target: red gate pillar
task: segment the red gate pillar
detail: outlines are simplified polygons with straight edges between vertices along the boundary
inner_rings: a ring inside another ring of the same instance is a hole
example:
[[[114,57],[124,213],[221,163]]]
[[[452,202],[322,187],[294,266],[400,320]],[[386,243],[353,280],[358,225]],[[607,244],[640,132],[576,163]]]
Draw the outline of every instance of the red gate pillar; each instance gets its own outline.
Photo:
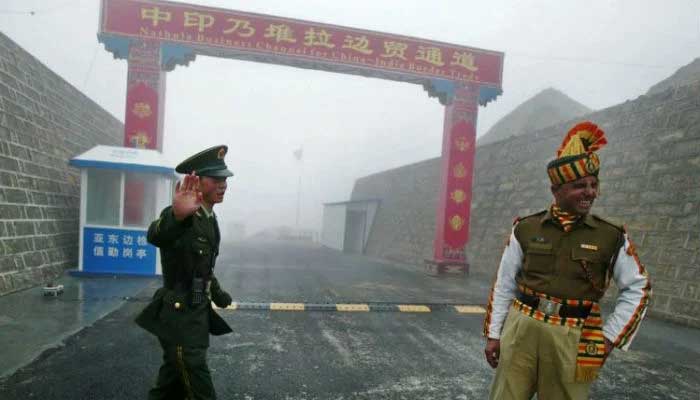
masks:
[[[128,74],[123,147],[154,149],[162,152],[163,144],[163,126],[166,73],[161,69],[162,49],[160,41],[150,40],[134,40],[129,43],[128,58]],[[125,182],[123,223],[127,225],[142,225],[149,222],[144,220],[144,200],[146,189],[146,182],[139,176],[126,176]]]
[[[166,77],[166,72],[161,69],[162,49],[160,41],[154,40],[134,40],[129,43],[128,60],[128,71],[126,105],[124,133],[124,147],[155,149],[162,151],[163,141],[163,125]]]
[[[472,192],[473,168],[475,152],[476,125],[478,108],[479,86],[474,84],[456,84],[453,99],[446,105],[445,112],[443,138],[440,194],[436,212],[436,227],[433,260],[426,260],[426,271],[431,274],[438,274],[444,272],[469,272],[464,248],[469,238],[469,227]]]

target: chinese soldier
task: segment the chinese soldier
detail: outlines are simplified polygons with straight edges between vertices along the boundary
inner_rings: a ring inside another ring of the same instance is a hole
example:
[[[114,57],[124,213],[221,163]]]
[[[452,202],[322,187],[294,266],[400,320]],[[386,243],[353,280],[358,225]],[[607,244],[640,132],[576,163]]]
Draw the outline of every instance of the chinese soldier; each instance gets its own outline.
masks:
[[[624,229],[589,212],[599,192],[598,177],[600,162],[596,152],[607,143],[604,132],[592,122],[583,122],[573,127],[567,134],[554,159],[547,166],[554,202],[547,210],[516,220],[502,257],[488,305],[484,328],[487,339],[485,353],[487,361],[496,371],[491,390],[491,399],[528,400],[536,393],[539,400],[587,399],[591,384],[613,348],[628,349],[644,317],[651,293],[649,277]],[[599,303],[612,279],[619,290],[614,311],[603,322]]]
[[[231,296],[221,288],[214,274],[215,261],[219,252],[220,234],[213,206],[222,202],[227,186],[226,179],[232,175],[224,161],[228,146],[219,145],[203,151],[187,159],[175,168],[178,173],[186,174],[183,181],[176,185],[172,204],[164,209],[157,220],[151,223],[148,232],[148,241],[160,249],[163,278],[163,287],[157,290],[152,301],[136,319],[138,325],[157,336],[163,351],[163,363],[159,371],[156,385],[149,393],[149,399],[215,399],[216,396],[206,358],[210,335],[222,335],[231,332],[230,326],[212,309],[211,302],[224,309],[231,303]]]

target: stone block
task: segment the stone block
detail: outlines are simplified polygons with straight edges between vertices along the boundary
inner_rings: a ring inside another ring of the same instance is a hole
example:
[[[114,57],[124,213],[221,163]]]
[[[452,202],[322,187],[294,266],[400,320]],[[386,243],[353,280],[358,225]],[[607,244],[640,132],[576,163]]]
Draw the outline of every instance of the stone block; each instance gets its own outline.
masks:
[[[24,260],[24,264],[26,268],[32,268],[37,267],[45,263],[44,257],[41,252],[37,251],[34,251],[22,254],[22,259]]]
[[[686,241],[684,244],[684,248],[689,249],[695,250],[700,249],[700,231],[695,230],[693,231],[689,231],[688,234]]]
[[[10,287],[8,282],[3,274],[0,274],[0,296],[4,294],[6,294],[10,292]]]
[[[644,240],[641,244],[641,246],[659,247],[667,249],[672,248],[682,248],[687,239],[687,232],[661,232],[653,231],[647,233],[644,238]]]
[[[35,233],[34,226],[34,222],[28,221],[15,221],[11,222],[16,236],[23,236],[32,235]]]
[[[657,279],[666,279],[673,280],[677,279],[678,275],[678,267],[671,265],[660,265],[652,264],[647,266],[653,284]]]
[[[42,219],[43,215],[41,207],[35,206],[26,206],[24,209],[26,215],[28,219]]]
[[[27,191],[20,189],[8,189],[10,188],[4,190],[4,194],[6,202],[11,203],[26,204],[28,200]]]
[[[4,247],[6,254],[16,254],[32,250],[32,238],[28,237],[22,238],[11,237],[9,238],[5,238],[0,241]]]
[[[685,282],[700,282],[700,267],[695,266],[691,267],[678,267],[678,280]]]
[[[16,264],[15,263],[15,256],[11,255],[6,255],[8,256],[0,256],[0,274],[15,271],[18,269]]]
[[[691,316],[696,317],[700,315],[700,301],[680,298],[675,297],[671,299],[670,311],[675,314],[679,314],[685,316]]]
[[[19,169],[19,162],[15,159],[8,157],[4,156],[0,156],[0,169],[2,169],[8,171],[18,171]]]
[[[31,203],[37,205],[47,205],[49,204],[49,200],[47,194],[39,192],[31,192]]]
[[[661,279],[655,279],[653,276],[652,287],[654,292],[654,296],[659,295],[666,295],[671,296],[678,295],[682,290],[682,286],[681,282],[675,280]]]
[[[655,294],[651,297],[650,304],[650,308],[659,311],[663,310],[668,312],[670,304],[670,297],[667,295],[662,295],[654,293]]]
[[[692,299],[699,300],[700,300],[700,283],[696,281],[694,282],[687,282],[686,285],[685,289],[682,294],[684,298],[692,300]]]
[[[662,254],[658,258],[658,262],[661,263],[673,265],[681,267],[679,271],[682,271],[684,267],[693,264],[696,260],[697,255],[697,251],[693,250],[688,250],[681,248],[672,248],[668,247],[663,250]]]
[[[35,222],[36,232],[38,234],[44,235],[53,234],[57,233],[58,231],[56,227],[56,222],[54,221],[48,220],[50,221],[41,221]]]
[[[16,181],[16,174],[11,172],[1,171],[0,172],[0,186],[10,187],[14,187],[17,186]]]
[[[47,235],[43,235],[41,236],[35,236],[32,238],[33,244],[33,250],[43,250],[55,247],[55,237]]]
[[[670,222],[668,224],[668,229],[676,231],[696,231],[700,230],[700,216],[696,215],[691,215],[686,217],[676,217],[670,218]]]
[[[3,220],[16,219],[21,219],[24,217],[22,207],[18,205],[4,204],[0,204],[0,214]]]
[[[18,87],[18,83],[16,79],[10,75],[5,72],[1,71],[0,72],[0,83],[2,83],[10,88],[15,89],[15,91]]]

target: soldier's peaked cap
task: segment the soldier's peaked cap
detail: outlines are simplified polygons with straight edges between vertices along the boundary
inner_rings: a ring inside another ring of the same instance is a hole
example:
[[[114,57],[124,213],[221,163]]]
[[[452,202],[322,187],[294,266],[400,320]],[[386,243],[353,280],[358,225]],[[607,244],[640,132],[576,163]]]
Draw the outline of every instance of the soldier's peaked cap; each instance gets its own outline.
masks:
[[[228,149],[227,145],[218,145],[202,151],[188,158],[175,167],[176,172],[184,174],[189,174],[193,172],[198,176],[223,177],[229,177],[234,175],[226,166],[224,159]]]

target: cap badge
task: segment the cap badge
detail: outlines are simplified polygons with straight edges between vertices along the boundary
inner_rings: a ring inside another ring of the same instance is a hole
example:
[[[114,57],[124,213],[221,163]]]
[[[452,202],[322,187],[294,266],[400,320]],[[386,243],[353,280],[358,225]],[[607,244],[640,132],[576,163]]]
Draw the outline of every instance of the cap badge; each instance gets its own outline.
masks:
[[[217,154],[217,158],[220,159],[224,159],[224,157],[226,154],[226,150],[223,146],[222,148],[220,148]]]
[[[595,173],[596,169],[595,164],[593,160],[592,156],[587,158],[585,163],[586,167],[588,173]]]

